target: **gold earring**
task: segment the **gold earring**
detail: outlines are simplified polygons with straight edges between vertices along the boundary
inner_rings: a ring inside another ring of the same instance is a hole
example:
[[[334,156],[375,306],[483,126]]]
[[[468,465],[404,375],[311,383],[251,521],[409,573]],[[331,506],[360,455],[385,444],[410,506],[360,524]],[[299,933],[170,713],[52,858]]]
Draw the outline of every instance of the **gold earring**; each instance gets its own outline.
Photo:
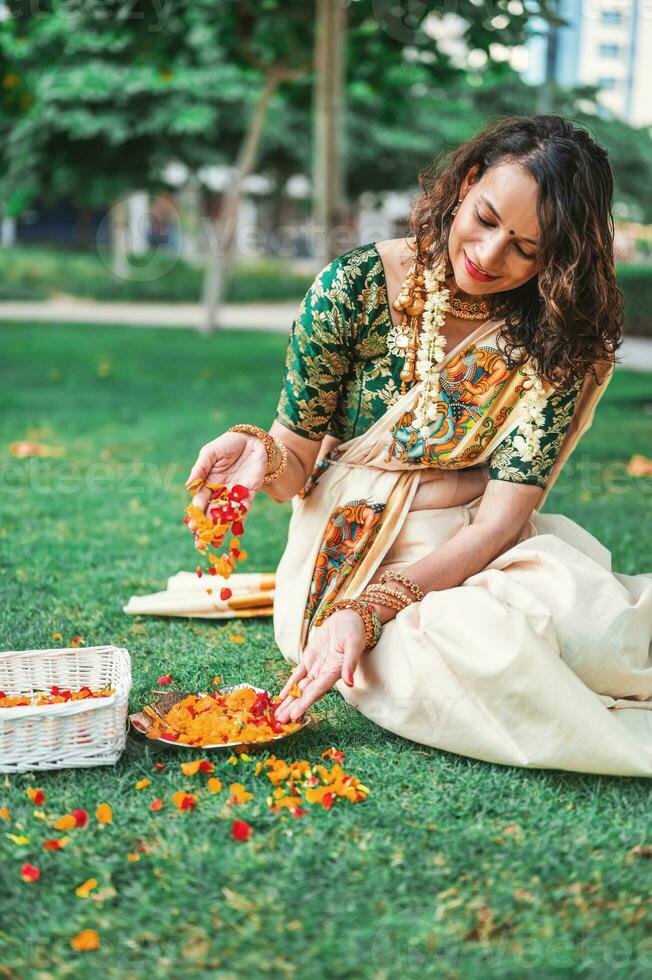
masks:
[[[456,214],[462,201],[462,197],[460,196],[458,201],[453,210],[451,213],[451,215],[453,218]]]

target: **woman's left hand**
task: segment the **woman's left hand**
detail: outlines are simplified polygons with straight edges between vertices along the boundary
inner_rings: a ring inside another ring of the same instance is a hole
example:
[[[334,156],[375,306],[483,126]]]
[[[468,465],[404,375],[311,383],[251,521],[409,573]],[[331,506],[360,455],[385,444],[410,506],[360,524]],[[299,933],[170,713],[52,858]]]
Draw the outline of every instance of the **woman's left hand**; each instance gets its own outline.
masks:
[[[297,721],[311,705],[341,679],[349,686],[353,686],[353,675],[364,650],[366,639],[364,624],[361,617],[354,610],[345,608],[333,613],[321,626],[315,627],[309,633],[308,642],[300,664],[295,668],[279,696],[282,700],[275,712],[275,718],[283,724]],[[303,693],[300,698],[289,696],[289,692],[296,682]]]

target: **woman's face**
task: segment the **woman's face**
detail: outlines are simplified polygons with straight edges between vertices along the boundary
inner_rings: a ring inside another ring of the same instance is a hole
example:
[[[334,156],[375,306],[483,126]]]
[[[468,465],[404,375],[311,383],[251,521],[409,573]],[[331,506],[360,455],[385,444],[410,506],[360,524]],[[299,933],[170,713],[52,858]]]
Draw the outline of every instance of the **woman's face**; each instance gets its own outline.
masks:
[[[461,203],[451,226],[448,247],[455,282],[460,291],[477,296],[514,289],[531,279],[538,271],[538,242],[540,234],[536,211],[538,189],[535,179],[518,164],[504,163],[494,167],[477,180],[477,165],[470,169],[460,188]],[[495,278],[482,278],[477,269]]]

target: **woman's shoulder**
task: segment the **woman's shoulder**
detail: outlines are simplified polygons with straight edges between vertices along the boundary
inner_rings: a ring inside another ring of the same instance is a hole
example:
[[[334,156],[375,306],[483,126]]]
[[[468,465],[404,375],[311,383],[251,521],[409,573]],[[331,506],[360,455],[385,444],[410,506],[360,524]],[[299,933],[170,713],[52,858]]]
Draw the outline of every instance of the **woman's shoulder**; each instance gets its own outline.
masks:
[[[335,283],[345,284],[350,287],[359,285],[375,278],[382,278],[383,272],[383,266],[375,243],[366,243],[354,247],[327,263],[315,277],[315,281],[325,288]]]

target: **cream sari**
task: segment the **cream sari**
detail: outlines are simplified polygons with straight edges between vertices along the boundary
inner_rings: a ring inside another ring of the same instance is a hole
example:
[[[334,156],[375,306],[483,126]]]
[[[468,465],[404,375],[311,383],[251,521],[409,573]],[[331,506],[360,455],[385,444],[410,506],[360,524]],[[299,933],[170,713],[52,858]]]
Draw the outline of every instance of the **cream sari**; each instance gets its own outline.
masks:
[[[652,573],[630,576],[612,572],[610,552],[584,528],[560,514],[542,514],[536,509],[517,543],[455,588],[432,591],[388,622],[376,647],[360,659],[351,689],[339,680],[335,687],[350,705],[387,730],[414,741],[470,757],[501,764],[628,776],[652,775]],[[462,504],[423,510],[410,510],[421,476],[434,467],[399,460],[388,451],[399,425],[416,402],[419,384],[402,396],[367,432],[340,445],[319,463],[301,495],[294,496],[287,544],[277,570],[274,615],[275,639],[286,661],[299,663],[315,614],[333,599],[356,597],[387,568],[402,569],[430,553],[475,518],[483,493]],[[517,368],[496,386],[488,408],[441,465],[442,486],[459,488],[467,468],[486,462],[496,447],[524,419],[523,373]],[[590,427],[597,404],[612,376],[613,364],[598,368],[599,385],[588,375],[547,484],[540,507],[583,433]],[[488,320],[445,357],[441,369],[474,342],[493,343],[502,324]]]

